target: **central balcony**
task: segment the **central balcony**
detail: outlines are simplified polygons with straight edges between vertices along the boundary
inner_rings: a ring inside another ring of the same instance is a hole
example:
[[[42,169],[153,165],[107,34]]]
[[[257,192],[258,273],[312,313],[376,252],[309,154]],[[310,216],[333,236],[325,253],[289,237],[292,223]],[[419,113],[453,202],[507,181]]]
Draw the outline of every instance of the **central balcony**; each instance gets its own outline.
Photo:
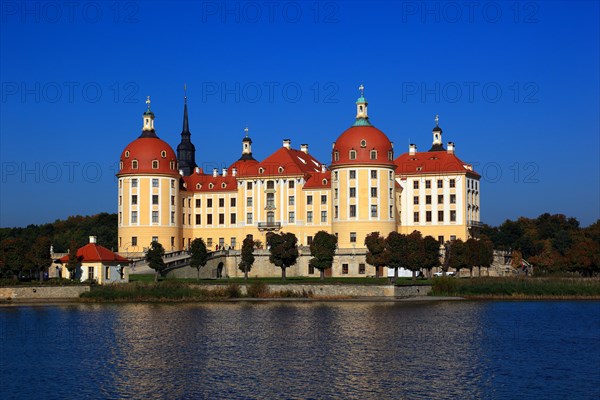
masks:
[[[276,231],[281,229],[281,223],[279,222],[258,222],[258,229],[261,231]]]

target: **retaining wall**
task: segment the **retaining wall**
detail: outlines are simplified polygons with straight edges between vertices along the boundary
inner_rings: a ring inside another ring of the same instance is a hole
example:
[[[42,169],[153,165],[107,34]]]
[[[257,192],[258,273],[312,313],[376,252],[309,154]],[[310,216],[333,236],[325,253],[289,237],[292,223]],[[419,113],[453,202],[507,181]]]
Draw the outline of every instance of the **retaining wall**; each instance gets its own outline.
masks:
[[[14,301],[44,299],[52,300],[69,299],[77,299],[82,293],[90,291],[90,286],[75,285],[73,286],[26,286],[4,287],[0,287],[0,300],[10,300]]]

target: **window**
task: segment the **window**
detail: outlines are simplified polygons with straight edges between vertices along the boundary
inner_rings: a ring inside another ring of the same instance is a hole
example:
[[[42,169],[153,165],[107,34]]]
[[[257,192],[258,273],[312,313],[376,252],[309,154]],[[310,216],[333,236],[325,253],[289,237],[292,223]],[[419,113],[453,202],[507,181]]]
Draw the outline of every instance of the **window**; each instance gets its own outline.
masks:
[[[225,214],[221,213],[219,213],[219,225],[221,225],[225,224]]]
[[[109,280],[109,276],[110,272],[109,274],[110,269],[109,266],[106,266],[105,269],[105,279],[108,280]]]
[[[392,199],[394,198],[393,194],[393,190],[391,187],[389,190],[389,198]]]
[[[451,194],[450,197],[450,204],[456,204],[456,196],[455,194]]]
[[[443,204],[444,200],[444,196],[442,195],[438,195],[437,199],[437,203],[439,204]]]
[[[122,205],[122,196],[119,196],[119,205]]]
[[[308,268],[308,274],[311,275],[315,273],[315,268],[313,266],[309,265]]]
[[[321,222],[323,223],[327,222],[327,211],[321,211]]]
[[[356,217],[356,205],[350,205],[350,215],[348,216],[352,217]]]
[[[307,223],[312,223],[313,221],[313,212],[311,211],[307,211]]]
[[[295,187],[295,181],[293,180],[289,180],[288,185],[289,188],[292,189]]]
[[[247,213],[247,219],[246,223],[249,224],[253,224],[253,217],[252,213]]]
[[[344,264],[346,263],[342,264],[342,274],[348,274],[348,264]]]
[[[289,196],[288,203],[291,206],[293,206],[295,202],[295,196]]]
[[[312,205],[313,203],[313,197],[312,195],[308,195],[307,198],[307,205]]]
[[[419,203],[419,196],[414,196],[413,200],[413,204],[416,205],[420,204]]]
[[[213,243],[213,242],[212,238],[207,238],[207,247],[210,248],[212,247]]]
[[[327,203],[327,195],[321,195],[321,203],[322,205],[326,205]]]
[[[213,221],[213,215],[211,214],[207,214],[207,225],[212,225]]]
[[[267,189],[272,190],[274,190],[274,183],[275,185],[274,181],[267,181],[267,186],[266,184]]]
[[[208,208],[212,208],[212,203],[213,203],[212,199],[207,199],[207,206]]]
[[[138,180],[136,179],[132,179],[132,188],[137,188],[138,186]]]
[[[252,190],[252,182],[248,181],[250,182],[247,182],[246,186],[247,190]]]
[[[433,196],[429,195],[424,196],[426,197],[426,204],[431,204],[432,202],[432,197]]]
[[[366,272],[366,265],[364,263],[360,263],[359,266],[358,273],[361,274],[365,274]]]
[[[351,160],[355,160],[356,158],[356,151],[354,150],[350,150],[349,155],[349,159]]]
[[[377,179],[377,170],[371,170],[370,173],[371,179]]]
[[[253,205],[253,199],[252,197],[248,197],[247,200],[247,207],[252,207]]]
[[[158,160],[153,160],[152,163],[152,169],[157,169],[159,168],[159,164]]]
[[[419,181],[413,181],[413,189],[419,189]]]
[[[138,203],[138,196],[136,195],[132,195],[131,200],[131,204],[133,205],[137,205]]]
[[[456,222],[456,211],[454,210],[450,210],[450,221],[452,222]]]
[[[137,237],[135,236],[131,238],[131,242],[132,246],[137,246]]]
[[[200,208],[201,206],[201,199],[196,199],[195,202],[195,206],[196,208]]]
[[[431,180],[426,180],[425,183],[425,187],[426,189],[430,189],[431,187]]]
[[[275,205],[274,199],[275,201],[274,193],[267,193],[266,203],[267,207],[269,207],[273,208]]]
[[[173,205],[174,207],[175,203],[175,196],[171,196],[171,205]]]
[[[440,210],[439,212],[438,210],[438,222],[443,222],[444,220],[444,211]]]
[[[450,179],[449,184],[450,188],[454,188],[455,186],[455,179]]]
[[[159,203],[159,196],[157,195],[152,195],[152,204],[154,205],[158,205]]]
[[[442,235],[443,236],[438,236],[438,242],[441,244],[445,243],[444,242],[444,236]]]
[[[236,198],[231,198],[230,201],[230,207],[236,207]]]
[[[217,199],[219,200],[219,206],[220,208],[224,207],[225,201],[225,200],[226,199],[222,198]]]
[[[159,180],[157,178],[153,178],[152,181],[152,187],[159,187]]]
[[[132,160],[132,169],[138,169],[138,161],[136,160]]]
[[[230,216],[230,223],[232,224],[236,224],[236,215],[235,213],[231,213]]]
[[[230,240],[230,245],[232,249],[235,249],[236,245],[236,237],[231,237]]]
[[[201,225],[201,216],[202,218],[201,214],[196,214],[195,217],[195,224],[197,225]]]
[[[350,242],[352,243],[356,243],[356,232],[350,232]]]
[[[419,212],[414,212],[413,215],[413,221],[416,223],[420,222],[419,221]]]
[[[122,212],[119,212],[119,224],[122,224],[123,219]]]
[[[340,152],[336,151],[334,153],[334,161],[339,161],[339,153]]]
[[[355,198],[356,196],[356,188],[354,187],[350,187],[349,193],[349,197],[351,198]]]
[[[336,206],[338,205],[334,206],[334,218],[337,218],[335,219],[339,218],[338,206]]]
[[[174,224],[175,222],[175,213],[173,210],[171,213],[171,223]]]
[[[339,195],[338,188],[335,188],[334,191],[334,199],[338,199],[339,197]]]
[[[376,198],[377,196],[377,187],[372,187],[371,190],[371,196],[372,198]]]
[[[93,266],[89,266],[88,269],[88,278],[89,280],[93,280],[94,278],[94,268]]]
[[[451,242],[452,241],[456,240],[456,236],[455,235],[451,235],[450,238]]]
[[[160,222],[158,220],[158,211],[152,211],[152,223],[156,223]]]
[[[377,205],[371,205],[371,217],[377,217]]]
[[[391,150],[389,151],[388,152],[388,160],[391,160],[389,161],[393,160],[393,151]]]
[[[393,218],[394,214],[393,216],[393,206],[389,206],[389,217],[390,219]]]
[[[173,178],[171,181],[171,188],[174,188],[175,186],[175,181]]]
[[[375,150],[371,150],[370,153],[370,159],[372,160],[376,160],[377,158],[377,151]]]
[[[437,188],[443,188],[443,180],[439,179],[437,181]]]
[[[131,223],[135,224],[136,222],[137,224],[138,218],[138,212],[136,211],[132,211],[131,214]]]
[[[350,170],[349,173],[349,179],[356,179],[356,171],[354,170]]]
[[[291,211],[290,210],[288,217],[288,222],[291,223],[295,223],[295,212]]]
[[[334,174],[334,180],[337,181],[338,179],[338,171],[335,171]]]
[[[360,146],[363,148],[365,148],[367,144],[366,140],[364,139],[362,139],[360,143]],[[360,108],[361,112],[363,110],[362,105]]]
[[[432,212],[430,211],[426,211],[426,222],[431,222],[432,220]]]

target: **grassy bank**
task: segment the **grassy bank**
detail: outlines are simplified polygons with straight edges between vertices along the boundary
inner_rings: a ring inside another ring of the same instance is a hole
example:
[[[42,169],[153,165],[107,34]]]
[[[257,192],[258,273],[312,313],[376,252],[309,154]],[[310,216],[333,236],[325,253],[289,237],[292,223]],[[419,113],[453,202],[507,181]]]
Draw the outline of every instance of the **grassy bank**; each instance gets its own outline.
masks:
[[[433,280],[432,295],[437,296],[459,296],[471,298],[577,298],[600,298],[600,279],[568,278],[512,278],[484,277],[471,279],[465,278],[460,279],[452,278],[438,278]]]

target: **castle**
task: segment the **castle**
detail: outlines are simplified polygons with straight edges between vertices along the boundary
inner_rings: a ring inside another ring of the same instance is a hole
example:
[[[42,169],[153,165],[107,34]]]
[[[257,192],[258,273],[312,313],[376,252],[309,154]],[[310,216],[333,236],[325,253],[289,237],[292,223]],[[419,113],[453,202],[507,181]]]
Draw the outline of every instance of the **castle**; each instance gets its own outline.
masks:
[[[454,143],[450,142],[444,147],[437,116],[431,149],[418,153],[416,145],[411,144],[407,152],[396,157],[393,144],[385,133],[373,126],[368,117],[368,104],[361,84],[354,123],[333,142],[330,166],[312,157],[306,143],[295,149],[289,139],[284,139],[282,146],[261,162],[253,157],[251,139],[246,128],[240,158],[222,171],[216,169],[207,173],[197,166],[188,120],[187,97],[184,98],[183,127],[177,153],[164,141],[158,137],[154,128],[154,116],[148,97],[141,135],[126,146],[121,154],[118,176],[118,245],[120,254],[141,254],[151,241],[159,241],[167,251],[184,250],[197,237],[203,238],[209,249],[238,249],[247,234],[264,243],[267,232],[293,232],[301,245],[309,245],[317,231],[324,230],[337,236],[339,250],[350,249],[364,258],[366,234],[377,231],[385,236],[392,231],[408,234],[418,229],[423,236],[430,235],[442,242],[458,238],[464,240],[477,235],[480,218],[480,174],[456,156]],[[364,267],[341,273],[358,276],[365,273]],[[315,272],[307,270],[297,273],[309,276]]]

